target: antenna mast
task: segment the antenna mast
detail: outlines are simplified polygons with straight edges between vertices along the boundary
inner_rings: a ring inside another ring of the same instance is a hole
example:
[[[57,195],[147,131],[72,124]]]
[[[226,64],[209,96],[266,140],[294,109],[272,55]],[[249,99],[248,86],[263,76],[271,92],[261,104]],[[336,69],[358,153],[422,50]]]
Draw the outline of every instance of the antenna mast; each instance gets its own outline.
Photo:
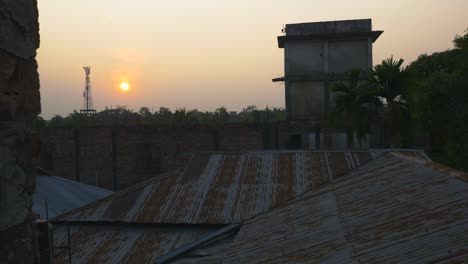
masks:
[[[90,76],[90,66],[83,67],[84,70],[86,75],[85,82],[85,89],[83,93],[84,101],[84,109],[80,110],[80,113],[86,115],[92,115],[96,113],[96,111],[93,107],[92,93],[91,92],[90,79],[89,74]]]

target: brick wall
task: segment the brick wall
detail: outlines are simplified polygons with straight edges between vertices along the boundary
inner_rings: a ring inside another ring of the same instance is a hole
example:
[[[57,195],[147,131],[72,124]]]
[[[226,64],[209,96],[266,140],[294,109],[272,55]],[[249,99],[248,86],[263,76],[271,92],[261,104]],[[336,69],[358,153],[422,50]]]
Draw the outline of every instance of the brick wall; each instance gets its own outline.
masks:
[[[74,154],[74,130],[69,128],[56,128],[52,129],[48,129],[41,133],[42,142],[41,159],[41,166],[45,169],[49,170],[62,177],[74,180],[75,178],[74,171],[75,165]]]
[[[41,133],[44,146],[41,155],[41,166],[59,176],[108,189],[121,189],[155,176],[160,173],[173,169],[183,167],[191,153],[207,151],[236,151],[264,149],[266,144],[273,145],[269,142],[272,138],[265,138],[265,128],[239,124],[231,124],[221,127],[212,127],[203,125],[191,127],[179,127],[167,125],[149,126],[123,126],[119,127],[103,126],[75,128],[62,127],[58,128],[48,128]]]
[[[265,130],[261,127],[242,125],[228,125],[219,130],[219,150],[224,151],[254,150],[259,150],[264,149],[263,130]]]
[[[323,137],[320,149],[327,149],[326,142],[326,137],[322,135],[335,130],[317,130],[316,126],[298,123],[279,122],[266,126],[262,126],[242,124],[229,124],[219,127],[215,126],[199,125],[191,127],[180,127],[168,125],[154,125],[120,126],[116,127],[108,126],[83,127],[79,128],[49,128],[42,131],[43,149],[41,156],[41,166],[59,176],[112,190],[122,189],[170,170],[183,167],[190,157],[191,153],[209,151],[237,151],[299,148],[304,149],[315,149],[315,145],[311,147],[310,137],[311,133],[320,133]]]
[[[112,176],[112,164],[112,129],[104,129],[96,127],[86,127],[75,131],[75,133],[79,133],[79,172],[79,178],[82,183],[93,185],[109,189],[112,189]],[[75,172],[75,179],[76,177],[77,172]]]

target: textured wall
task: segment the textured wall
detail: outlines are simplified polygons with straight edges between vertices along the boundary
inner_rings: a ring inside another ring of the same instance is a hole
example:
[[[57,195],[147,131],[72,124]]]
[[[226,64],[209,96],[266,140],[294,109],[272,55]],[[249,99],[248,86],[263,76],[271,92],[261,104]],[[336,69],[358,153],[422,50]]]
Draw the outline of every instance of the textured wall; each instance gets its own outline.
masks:
[[[285,73],[287,76],[302,75],[306,75],[310,76],[316,73],[324,71],[324,45],[323,41],[319,40],[312,41],[308,40],[289,42],[285,44]]]
[[[347,71],[359,68],[365,70],[371,68],[372,47],[369,43],[369,39],[364,37],[360,39],[353,38],[338,40],[310,40],[290,41],[285,44],[285,73],[287,77],[286,87],[287,99],[286,106],[289,119],[302,119],[323,120],[325,114],[330,107],[327,102],[333,95],[331,91],[327,92],[324,86],[327,80],[342,79],[347,79]]]
[[[121,189],[127,187],[165,171],[183,166],[189,153],[204,151],[228,151],[257,150],[274,145],[274,129],[270,129],[271,133],[265,134],[264,128],[256,126],[229,124],[222,128],[206,126],[198,126],[189,128],[170,126],[144,126],[110,127],[111,126],[72,128],[49,128],[41,132],[43,145],[42,151],[41,166],[59,176],[108,189]],[[149,155],[148,159],[155,165],[142,170],[142,160]],[[152,153],[138,153],[146,150]]]
[[[328,71],[331,73],[342,73],[350,70],[351,69],[361,69],[366,70],[372,67],[372,65],[368,65],[369,60],[368,55],[372,53],[368,49],[370,48],[369,41],[366,37],[361,39],[341,40],[337,40],[329,41],[329,67]]]
[[[337,21],[291,24],[286,25],[286,35],[278,38],[280,47],[285,49],[285,79],[287,120],[308,119],[314,121],[324,121],[323,115],[332,109],[330,105],[330,99],[333,95],[329,88],[329,82],[347,79],[347,71],[358,68],[368,71],[372,66],[372,32],[370,19]],[[322,82],[322,88],[318,88],[317,82]]]
[[[35,169],[39,148],[39,138],[30,133],[30,126],[34,118],[40,111],[39,78],[37,71],[36,50],[39,46],[39,32],[37,2],[33,0],[0,0],[0,263],[34,263],[34,244],[32,238],[31,219],[30,215],[32,202],[31,198],[35,185]]]
[[[318,81],[308,81],[306,82],[294,82],[288,83],[288,90],[290,97],[293,102],[290,106],[289,110],[291,115],[296,119],[307,119],[312,118],[315,120],[323,120],[328,118],[325,111],[325,91],[324,82]]]

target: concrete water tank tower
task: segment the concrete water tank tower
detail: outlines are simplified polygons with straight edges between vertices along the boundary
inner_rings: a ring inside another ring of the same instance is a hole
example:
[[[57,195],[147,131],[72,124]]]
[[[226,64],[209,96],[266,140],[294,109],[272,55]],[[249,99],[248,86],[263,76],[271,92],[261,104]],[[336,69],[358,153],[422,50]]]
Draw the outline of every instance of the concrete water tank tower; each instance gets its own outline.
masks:
[[[329,89],[332,82],[347,79],[347,73],[350,69],[359,68],[367,70],[372,68],[372,45],[384,31],[372,31],[371,19],[363,19],[361,20],[354,20],[290,24],[286,25],[284,31],[285,35],[278,36],[278,42],[279,48],[284,48],[284,65],[285,75],[281,78],[273,79],[273,81],[285,81],[285,94],[287,114],[288,119],[322,119],[324,114],[330,109],[331,98]]]
[[[329,89],[334,82],[347,80],[349,70],[358,68],[363,70],[363,78],[365,78],[365,71],[370,70],[373,64],[372,55],[372,45],[384,31],[373,31],[371,18],[356,20],[334,21],[292,24],[287,24],[283,30],[284,35],[278,36],[278,48],[284,48],[284,77],[272,79],[276,82],[285,82],[285,94],[286,116],[289,121],[302,121],[317,127],[328,129],[329,112],[334,108],[334,95]],[[330,133],[321,137],[333,137]]]

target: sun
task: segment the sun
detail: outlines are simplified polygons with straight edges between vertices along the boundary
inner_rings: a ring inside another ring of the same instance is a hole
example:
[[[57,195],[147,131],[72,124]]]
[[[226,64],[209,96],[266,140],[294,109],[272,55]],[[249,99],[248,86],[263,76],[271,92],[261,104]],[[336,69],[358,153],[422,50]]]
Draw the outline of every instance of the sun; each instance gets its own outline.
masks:
[[[128,91],[130,87],[128,83],[124,82],[123,81],[120,85],[120,89],[123,91]]]

